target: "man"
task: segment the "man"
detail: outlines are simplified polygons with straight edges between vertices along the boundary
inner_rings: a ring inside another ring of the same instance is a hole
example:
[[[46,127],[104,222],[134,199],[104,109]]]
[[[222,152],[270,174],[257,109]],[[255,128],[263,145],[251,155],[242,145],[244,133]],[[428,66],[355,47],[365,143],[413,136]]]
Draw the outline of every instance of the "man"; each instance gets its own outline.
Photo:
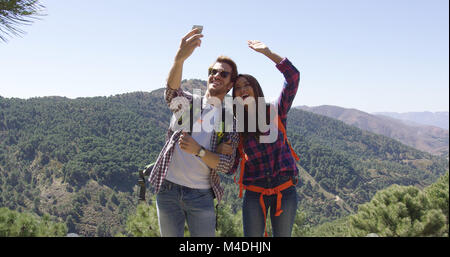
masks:
[[[235,64],[230,58],[221,56],[216,61],[209,69],[206,94],[200,100],[202,108],[199,119],[192,118],[192,125],[193,131],[184,131],[180,128],[174,128],[176,124],[170,124],[165,144],[150,175],[149,180],[157,194],[156,198],[159,223],[161,236],[183,236],[185,222],[186,220],[191,236],[215,236],[216,217],[214,207],[214,197],[220,202],[223,195],[223,189],[220,184],[219,172],[226,173],[231,171],[239,139],[238,133],[232,132],[219,133],[215,129],[207,129],[206,123],[215,123],[220,122],[219,117],[224,116],[221,103],[228,92],[233,86],[237,76],[237,69]],[[200,34],[198,29],[194,29],[183,37],[167,80],[165,98],[170,108],[174,114],[189,113],[190,109],[181,108],[175,100],[186,99],[192,108],[196,96],[180,90],[183,65],[185,61],[201,43],[202,34]],[[229,143],[232,147],[233,155],[225,155],[215,153],[219,141]],[[236,121],[233,119],[233,129]]]

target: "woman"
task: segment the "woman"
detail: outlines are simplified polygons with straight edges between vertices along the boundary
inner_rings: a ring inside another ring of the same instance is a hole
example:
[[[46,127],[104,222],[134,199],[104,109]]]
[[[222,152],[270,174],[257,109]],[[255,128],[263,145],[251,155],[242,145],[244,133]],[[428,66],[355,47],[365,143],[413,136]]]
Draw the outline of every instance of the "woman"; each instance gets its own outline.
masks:
[[[244,132],[241,132],[240,155],[236,159],[234,168],[237,169],[237,165],[241,157],[241,168],[240,181],[242,188],[246,190],[243,201],[243,216],[244,236],[251,237],[266,235],[266,218],[269,208],[271,219],[273,236],[287,237],[291,235],[292,229],[296,214],[297,206],[297,196],[295,188],[298,175],[298,170],[295,163],[296,155],[291,149],[285,134],[287,115],[297,91],[299,82],[299,72],[290,62],[287,58],[283,58],[272,52],[263,42],[253,40],[247,42],[250,48],[264,55],[274,62],[276,66],[284,76],[285,80],[281,94],[276,102],[270,109],[268,105],[265,113],[258,106],[267,106],[258,104],[259,100],[265,102],[263,92],[258,82],[252,75],[240,74],[233,89],[233,97],[241,97],[245,102],[248,97],[253,97],[257,103],[251,107],[244,106],[244,116],[237,114],[238,124],[244,119]],[[266,124],[270,122],[278,126],[276,142],[268,143],[261,142],[261,136],[266,136],[269,132],[264,133],[259,130],[258,121],[262,116],[266,116]],[[256,133],[248,130],[248,117],[256,117]],[[219,147],[221,153],[231,154],[230,147],[225,143]],[[276,111],[277,116],[274,120],[270,121],[269,110]]]

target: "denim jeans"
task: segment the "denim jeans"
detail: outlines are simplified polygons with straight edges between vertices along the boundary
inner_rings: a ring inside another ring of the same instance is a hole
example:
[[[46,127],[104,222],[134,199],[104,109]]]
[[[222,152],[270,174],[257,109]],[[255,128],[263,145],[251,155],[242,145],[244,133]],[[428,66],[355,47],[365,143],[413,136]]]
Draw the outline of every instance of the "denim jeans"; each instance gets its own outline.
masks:
[[[194,189],[183,186],[164,180],[159,192],[156,197],[158,218],[161,235],[163,237],[184,237],[184,232],[185,222],[187,222],[191,237],[215,237],[215,225],[216,219],[214,207],[214,194],[212,189]]]
[[[280,216],[275,216],[277,201],[277,195],[263,196],[266,209],[266,216],[270,208],[270,216],[272,227],[272,232],[274,237],[290,237],[296,214],[298,200],[295,186],[291,186],[281,192],[282,194],[281,208],[283,211]],[[242,209],[244,234],[245,237],[260,237],[264,236],[265,221],[264,216],[260,202],[260,194],[246,189],[243,201],[243,211]],[[266,188],[273,188],[286,182],[292,178],[288,177],[280,176],[274,179],[263,179],[256,181],[253,185]]]

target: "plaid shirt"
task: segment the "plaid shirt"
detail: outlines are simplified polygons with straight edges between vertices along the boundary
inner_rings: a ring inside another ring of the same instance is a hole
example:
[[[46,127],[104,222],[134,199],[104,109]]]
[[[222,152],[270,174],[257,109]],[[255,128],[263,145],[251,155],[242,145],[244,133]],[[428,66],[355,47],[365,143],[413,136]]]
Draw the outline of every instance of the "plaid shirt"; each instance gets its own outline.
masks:
[[[154,167],[149,176],[149,181],[153,188],[155,193],[159,192],[162,183],[166,176],[169,165],[174,152],[175,146],[178,141],[182,131],[181,129],[174,131],[169,127],[166,138],[166,142],[158,157]],[[231,144],[233,148],[233,155],[225,155],[219,154],[220,161],[215,169],[210,169],[210,183],[219,204],[221,201],[224,191],[220,184],[220,178],[218,173],[221,172],[227,174],[231,174],[231,170],[235,159],[237,147],[239,143],[239,134],[235,132],[225,132],[221,142],[226,142],[231,138]],[[176,97],[185,97],[191,104],[193,100],[193,96],[191,94],[180,89],[174,90],[169,87],[166,87],[165,94],[165,99],[170,108],[172,100]],[[210,146],[211,152],[216,152],[218,139],[217,133],[213,130],[211,138],[211,144]],[[179,109],[171,109],[172,112],[176,113],[180,111],[184,112],[190,110],[183,110]],[[233,131],[236,131],[236,122],[233,118]]]
[[[263,178],[273,178],[279,175],[294,176],[298,176],[298,169],[289,148],[288,144],[283,141],[283,133],[278,129],[278,139],[273,143],[258,143],[255,137],[248,137],[244,145],[244,151],[247,155],[248,159],[245,163],[245,172],[243,178],[243,185],[249,185],[256,180]],[[287,129],[287,114],[296,95],[299,83],[300,75],[299,71],[295,68],[287,58],[284,58],[276,67],[283,73],[285,80],[281,94],[276,102],[278,109],[278,113],[285,128]],[[239,153],[238,153],[232,170],[233,174],[237,170],[239,163]]]

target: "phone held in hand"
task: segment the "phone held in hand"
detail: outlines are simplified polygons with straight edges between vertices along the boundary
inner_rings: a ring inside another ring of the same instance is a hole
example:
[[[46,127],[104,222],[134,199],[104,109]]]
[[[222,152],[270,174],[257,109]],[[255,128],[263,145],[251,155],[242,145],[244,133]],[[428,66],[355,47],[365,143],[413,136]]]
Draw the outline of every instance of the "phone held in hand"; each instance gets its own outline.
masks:
[[[193,25],[192,28],[192,30],[197,28],[199,30],[199,34],[201,34],[203,29],[203,26],[201,25]]]

